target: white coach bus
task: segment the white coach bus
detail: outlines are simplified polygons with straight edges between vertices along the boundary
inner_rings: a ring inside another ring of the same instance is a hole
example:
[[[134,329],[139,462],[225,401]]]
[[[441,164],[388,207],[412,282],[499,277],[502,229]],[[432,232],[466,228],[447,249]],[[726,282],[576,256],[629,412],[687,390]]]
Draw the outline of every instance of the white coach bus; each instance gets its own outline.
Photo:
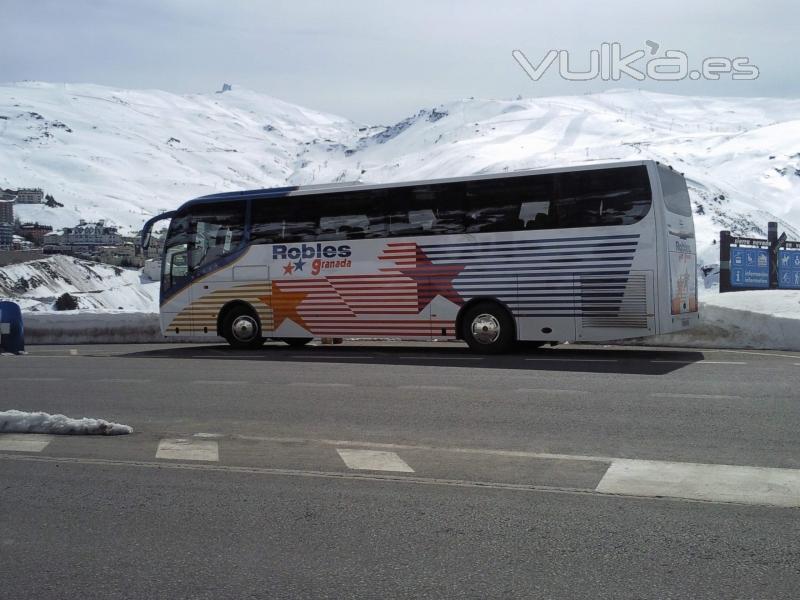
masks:
[[[163,255],[160,301],[162,330],[165,335],[224,337],[235,348],[257,348],[268,338],[299,346],[316,337],[394,338],[411,340],[462,339],[474,350],[489,353],[507,351],[516,342],[606,341],[686,330],[698,321],[695,236],[690,202],[684,177],[671,168],[649,160],[376,185],[342,183],[215,194],[189,201],[175,211],[150,219],[141,235],[146,248],[154,222],[170,218]]]

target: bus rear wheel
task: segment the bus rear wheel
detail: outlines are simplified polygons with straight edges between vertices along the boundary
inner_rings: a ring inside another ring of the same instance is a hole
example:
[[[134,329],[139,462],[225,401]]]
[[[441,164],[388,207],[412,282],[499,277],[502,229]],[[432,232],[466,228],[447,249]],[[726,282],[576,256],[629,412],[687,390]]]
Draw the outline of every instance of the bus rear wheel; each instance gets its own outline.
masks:
[[[509,351],[512,347],[516,340],[514,325],[513,321],[507,310],[497,304],[489,302],[483,302],[471,307],[466,312],[462,321],[463,326],[462,336],[472,350],[479,353],[488,354],[499,354]]]
[[[240,349],[255,349],[261,347],[265,341],[261,334],[261,329],[260,322],[256,314],[252,311],[244,307],[235,307],[228,312],[224,319],[222,329],[224,337],[233,348]]]

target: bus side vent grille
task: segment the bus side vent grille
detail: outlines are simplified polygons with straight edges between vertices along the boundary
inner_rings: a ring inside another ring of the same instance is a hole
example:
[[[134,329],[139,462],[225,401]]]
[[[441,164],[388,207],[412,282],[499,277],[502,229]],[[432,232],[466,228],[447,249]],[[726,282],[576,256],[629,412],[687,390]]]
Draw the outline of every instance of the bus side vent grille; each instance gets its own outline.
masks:
[[[647,294],[647,280],[645,274],[631,274],[624,283],[613,282],[601,277],[580,277],[581,310],[582,326],[587,327],[648,329]]]

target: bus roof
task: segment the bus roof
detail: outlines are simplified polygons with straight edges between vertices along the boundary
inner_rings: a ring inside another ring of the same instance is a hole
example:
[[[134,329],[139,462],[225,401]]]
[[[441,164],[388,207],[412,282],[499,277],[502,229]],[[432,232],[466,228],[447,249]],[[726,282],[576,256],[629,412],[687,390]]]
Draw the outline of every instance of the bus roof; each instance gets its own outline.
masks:
[[[342,182],[296,186],[290,186],[219,193],[194,198],[181,205],[177,210],[180,211],[188,206],[210,202],[234,200],[280,198],[292,196],[349,191],[361,191],[423,185],[476,181],[490,179],[518,177],[539,174],[555,173],[635,166],[661,163],[651,160],[640,160],[582,164],[573,166],[535,169],[523,169],[499,173],[492,173],[425,180],[416,180],[381,183]]]

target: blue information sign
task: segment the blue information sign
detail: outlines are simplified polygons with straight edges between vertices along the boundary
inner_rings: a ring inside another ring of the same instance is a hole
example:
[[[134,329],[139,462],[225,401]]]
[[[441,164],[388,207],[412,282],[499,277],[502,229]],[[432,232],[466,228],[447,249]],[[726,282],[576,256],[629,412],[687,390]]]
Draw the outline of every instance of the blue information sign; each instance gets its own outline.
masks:
[[[778,284],[780,288],[800,289],[800,250],[778,250]]]
[[[730,251],[730,264],[731,286],[735,287],[758,288],[769,288],[769,250],[761,248],[750,248],[732,247]]]

